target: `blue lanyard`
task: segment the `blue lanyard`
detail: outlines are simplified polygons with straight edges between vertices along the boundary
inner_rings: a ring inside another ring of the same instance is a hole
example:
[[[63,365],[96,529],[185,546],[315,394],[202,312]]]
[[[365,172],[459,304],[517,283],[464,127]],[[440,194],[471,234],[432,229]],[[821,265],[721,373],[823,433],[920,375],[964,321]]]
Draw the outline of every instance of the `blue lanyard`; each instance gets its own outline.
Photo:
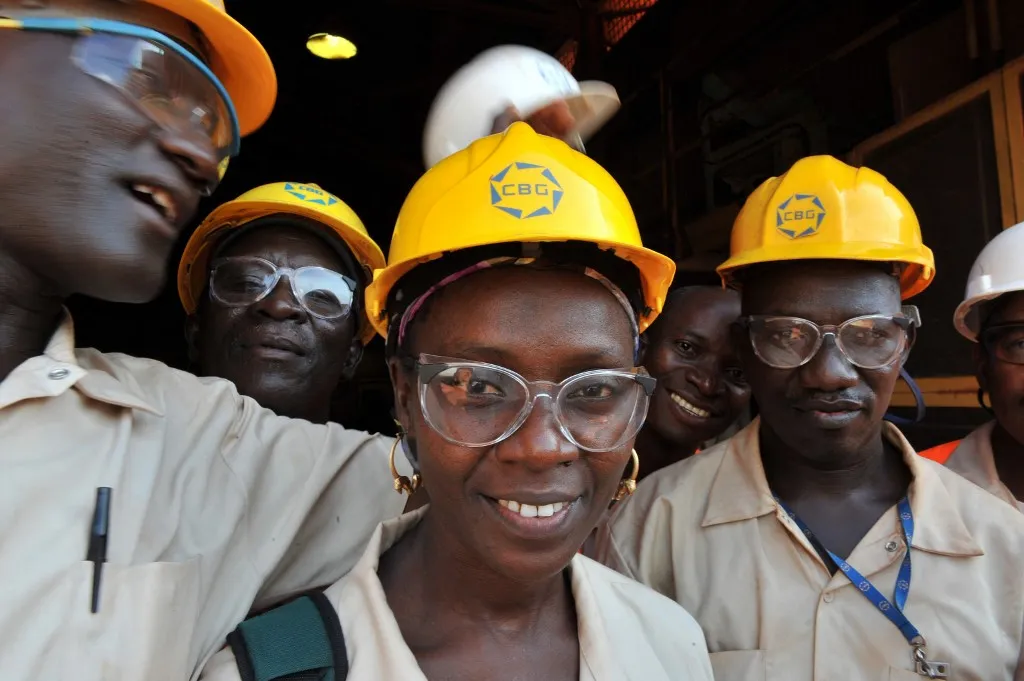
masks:
[[[846,561],[823,546],[806,525],[780,500],[776,498],[778,504],[796,524],[823,558],[827,556],[875,607],[885,615],[900,631],[912,647],[922,645],[924,640],[920,633],[903,612],[909,593],[911,578],[911,546],[914,530],[914,519],[908,499],[904,497],[897,506],[903,535],[907,550],[899,570],[892,602],[887,598],[865,577]]]
[[[776,502],[796,524],[822,558],[829,558],[862,594],[898,628],[912,648],[916,674],[933,679],[947,679],[949,672],[949,663],[929,661],[926,654],[926,641],[920,633],[903,612],[909,594],[911,579],[911,546],[914,533],[914,517],[907,497],[902,498],[897,506],[906,552],[898,573],[892,602],[886,598],[877,588],[846,561],[824,547],[807,526],[776,496]]]

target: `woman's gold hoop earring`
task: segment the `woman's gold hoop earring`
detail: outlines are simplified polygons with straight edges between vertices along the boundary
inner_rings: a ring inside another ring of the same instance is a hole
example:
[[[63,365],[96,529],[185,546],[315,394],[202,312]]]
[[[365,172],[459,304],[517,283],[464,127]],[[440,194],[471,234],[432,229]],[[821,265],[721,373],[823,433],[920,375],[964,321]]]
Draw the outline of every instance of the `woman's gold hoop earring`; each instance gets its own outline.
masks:
[[[390,451],[389,458],[389,467],[394,479],[394,490],[400,494],[405,493],[411,495],[416,492],[421,483],[421,477],[418,473],[414,473],[411,479],[400,474],[395,465],[395,455],[398,448],[406,435],[400,431]]]
[[[636,483],[639,471],[639,458],[635,448],[632,451],[632,472],[630,477],[620,481],[617,491],[614,497],[614,501],[618,502],[633,494],[636,489],[637,483]]]

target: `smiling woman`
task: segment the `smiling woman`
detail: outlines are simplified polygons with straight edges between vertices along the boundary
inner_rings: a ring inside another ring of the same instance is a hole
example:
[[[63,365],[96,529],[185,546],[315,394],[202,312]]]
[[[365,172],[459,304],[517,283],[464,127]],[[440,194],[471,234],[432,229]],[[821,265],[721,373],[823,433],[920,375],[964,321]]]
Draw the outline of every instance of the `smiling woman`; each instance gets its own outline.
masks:
[[[485,678],[657,680],[712,678],[702,632],[682,607],[576,553],[612,501],[632,492],[632,480],[622,477],[656,382],[637,367],[639,332],[657,316],[674,269],[670,260],[643,248],[628,202],[605,170],[564,144],[517,122],[504,134],[484,138],[432,168],[412,190],[398,219],[388,264],[366,292],[371,321],[387,334],[389,366],[404,434],[391,453],[402,445],[416,472],[412,479],[396,475],[396,489],[410,491],[422,485],[432,499],[431,505],[381,525],[355,570],[315,600],[330,617],[335,666],[347,665],[351,680]],[[285,651],[288,626],[274,611],[243,626],[207,670],[205,679],[265,677],[268,650]]]

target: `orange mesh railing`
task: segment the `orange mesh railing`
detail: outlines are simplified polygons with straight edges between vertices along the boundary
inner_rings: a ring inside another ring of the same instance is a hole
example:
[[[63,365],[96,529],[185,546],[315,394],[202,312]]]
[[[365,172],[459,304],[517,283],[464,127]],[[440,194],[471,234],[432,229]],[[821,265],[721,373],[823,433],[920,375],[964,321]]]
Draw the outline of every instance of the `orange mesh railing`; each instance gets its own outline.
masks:
[[[600,12],[603,18],[603,33],[605,48],[609,50],[623,38],[629,31],[658,0],[602,0],[600,7]],[[578,46],[578,42],[574,40],[568,40],[556,54],[560,62],[571,72],[575,65]]]

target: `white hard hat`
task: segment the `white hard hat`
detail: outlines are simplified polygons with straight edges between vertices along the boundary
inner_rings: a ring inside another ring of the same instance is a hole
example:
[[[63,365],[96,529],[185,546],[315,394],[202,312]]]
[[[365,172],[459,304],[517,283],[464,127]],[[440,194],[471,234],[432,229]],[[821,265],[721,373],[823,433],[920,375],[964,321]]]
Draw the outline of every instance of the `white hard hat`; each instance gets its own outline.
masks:
[[[596,81],[578,82],[564,66],[551,55],[526,46],[506,45],[491,48],[480,54],[451,77],[436,96],[427,119],[423,144],[425,164],[428,169],[444,158],[467,147],[474,141],[491,134],[494,119],[512,105],[524,119],[558,100],[566,101],[577,125],[568,138],[588,139],[619,109],[620,102],[614,87],[607,83]]]
[[[954,324],[959,332],[969,340],[976,341],[982,321],[979,314],[979,305],[1007,293],[1024,291],[1024,222],[1004,230],[987,244],[976,259],[969,275],[964,301],[957,308],[954,315]]]

